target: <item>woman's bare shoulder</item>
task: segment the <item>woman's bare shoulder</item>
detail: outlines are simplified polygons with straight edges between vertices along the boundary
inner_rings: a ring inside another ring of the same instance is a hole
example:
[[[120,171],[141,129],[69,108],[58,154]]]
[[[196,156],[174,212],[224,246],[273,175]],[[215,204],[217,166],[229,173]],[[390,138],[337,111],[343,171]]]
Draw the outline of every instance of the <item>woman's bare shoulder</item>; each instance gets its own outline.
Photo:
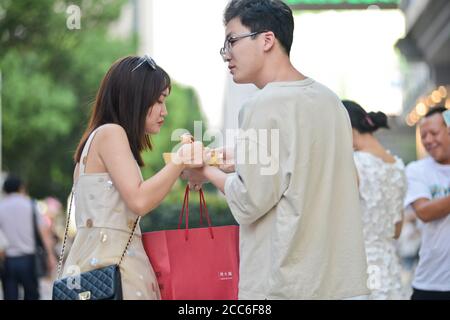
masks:
[[[115,148],[119,147],[129,147],[129,141],[126,132],[122,126],[115,124],[106,124],[100,127],[93,142],[94,148],[96,150],[106,149],[102,147],[117,149]]]
[[[127,136],[125,131],[123,127],[117,124],[109,123],[108,124],[102,125],[99,129],[97,133],[98,138],[100,139],[117,138],[126,138]]]
[[[114,154],[121,153],[125,152],[128,153],[130,149],[130,144],[126,132],[122,126],[115,124],[104,124],[99,130],[93,142],[93,147],[94,153],[97,153],[101,158],[110,156]]]

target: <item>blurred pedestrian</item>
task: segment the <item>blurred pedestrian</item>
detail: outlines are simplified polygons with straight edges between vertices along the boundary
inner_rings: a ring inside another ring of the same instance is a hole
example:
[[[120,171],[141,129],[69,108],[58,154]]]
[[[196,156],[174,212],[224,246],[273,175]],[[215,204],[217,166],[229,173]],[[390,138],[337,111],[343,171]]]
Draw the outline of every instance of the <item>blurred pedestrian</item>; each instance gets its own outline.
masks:
[[[360,201],[362,208],[362,214],[369,278],[368,285],[371,290],[370,299],[380,300],[405,298],[403,294],[401,278],[401,268],[396,251],[395,241],[400,235],[403,217],[403,203],[406,191],[406,184],[405,167],[402,160],[385,149],[373,134],[380,128],[388,128],[387,117],[383,112],[368,113],[358,104],[352,101],[344,100],[343,103],[349,114],[352,126],[353,135],[354,159],[358,173]]]
[[[36,204],[27,196],[25,186],[21,178],[13,175],[9,175],[4,182],[3,191],[7,194],[0,202],[0,231],[2,231],[8,242],[5,252],[4,270],[2,274],[2,282],[4,297],[7,300],[15,300],[19,299],[19,287],[23,288],[25,300],[34,300],[39,299],[39,288],[36,259],[37,247],[36,238],[41,237],[47,253],[46,269],[50,271],[56,267],[56,259],[53,253],[52,241],[47,230],[48,229],[39,213],[37,208],[32,208]]]
[[[421,239],[421,245],[419,253],[419,260],[412,285],[413,289],[412,300],[430,300],[443,299],[450,300],[450,173],[450,134],[444,121],[443,114],[447,109],[443,107],[437,107],[430,110],[419,123],[421,141],[429,156],[424,159],[410,163],[406,170],[408,181],[408,190],[404,205],[413,209],[420,221]]]

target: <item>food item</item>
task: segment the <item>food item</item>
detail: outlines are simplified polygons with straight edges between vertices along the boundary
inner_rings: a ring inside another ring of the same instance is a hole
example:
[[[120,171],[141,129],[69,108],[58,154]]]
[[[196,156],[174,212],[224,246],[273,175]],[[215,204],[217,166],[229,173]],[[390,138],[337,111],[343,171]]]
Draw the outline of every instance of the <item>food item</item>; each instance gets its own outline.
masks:
[[[211,150],[209,160],[207,156],[206,159],[206,164],[213,166],[219,166],[220,163],[219,162],[218,156],[215,150]],[[166,165],[172,161],[172,153],[163,153],[163,158]],[[205,157],[204,158],[205,160]]]
[[[194,143],[193,147],[196,152],[203,152],[203,162],[209,165],[215,166],[219,166],[219,159],[218,159],[220,155],[216,151],[215,149],[211,150],[208,147],[204,148],[202,143],[198,141],[199,142],[194,142],[194,137],[189,133],[185,133],[180,136],[180,140],[182,144],[187,144]],[[172,162],[175,158],[175,153],[163,153],[163,157],[165,164]],[[191,166],[196,167],[203,165],[201,164],[191,164]],[[200,149],[197,148],[200,147]]]
[[[181,135],[180,140],[181,138],[181,143],[185,144],[188,143],[193,143],[194,141],[194,137],[190,134],[188,133],[184,133],[186,134]]]
[[[215,150],[214,149],[210,151],[210,159],[208,160],[208,164],[214,166],[219,166],[218,158]]]

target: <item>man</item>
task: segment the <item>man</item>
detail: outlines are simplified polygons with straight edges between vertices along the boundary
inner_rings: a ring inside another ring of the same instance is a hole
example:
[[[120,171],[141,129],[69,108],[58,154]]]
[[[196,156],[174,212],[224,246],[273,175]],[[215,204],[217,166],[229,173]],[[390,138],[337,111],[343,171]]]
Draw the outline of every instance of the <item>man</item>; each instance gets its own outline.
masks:
[[[3,187],[6,196],[0,203],[0,230],[5,236],[9,244],[6,248],[5,254],[4,269],[2,275],[2,281],[4,300],[15,300],[19,299],[19,286],[23,287],[25,300],[35,300],[39,299],[39,291],[38,278],[36,273],[35,256],[36,245],[34,232],[32,203],[30,198],[25,194],[25,187],[21,179],[15,176],[9,175],[5,181]],[[53,269],[56,263],[56,259],[53,253],[50,235],[42,220],[39,215],[36,218],[46,250],[48,254],[48,266],[50,270]]]
[[[450,172],[450,135],[444,121],[443,114],[446,110],[443,106],[431,110],[420,122],[420,132],[422,144],[430,156],[424,159],[409,164],[406,170],[408,181],[408,189],[404,207],[412,207],[421,222],[422,242],[419,254],[419,262],[415,272],[413,283],[413,300],[432,299],[450,299]]]
[[[191,181],[209,180],[224,193],[232,213],[240,225],[240,272],[239,299],[345,299],[367,294],[366,277],[366,263],[356,174],[353,161],[351,125],[347,114],[338,97],[326,87],[303,75],[292,66],[289,56],[293,38],[294,23],[291,9],[281,1],[259,0],[232,0],[225,10],[226,41],[220,52],[236,83],[253,83],[261,90],[244,105],[239,115],[239,127],[241,131],[236,148],[236,172],[228,176],[216,167],[208,166],[189,172]],[[269,161],[261,161],[261,155],[269,155]],[[251,159],[256,157],[260,158],[255,163]]]

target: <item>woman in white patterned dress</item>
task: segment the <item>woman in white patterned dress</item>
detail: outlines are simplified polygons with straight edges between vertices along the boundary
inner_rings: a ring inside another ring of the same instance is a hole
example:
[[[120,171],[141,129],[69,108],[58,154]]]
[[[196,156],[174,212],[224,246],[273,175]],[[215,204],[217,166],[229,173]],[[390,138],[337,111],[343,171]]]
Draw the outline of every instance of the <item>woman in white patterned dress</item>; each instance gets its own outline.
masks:
[[[358,174],[360,195],[368,268],[368,286],[371,291],[370,299],[382,300],[391,299],[405,299],[402,288],[400,263],[396,252],[395,241],[400,235],[403,218],[403,202],[407,186],[403,161],[399,158],[390,154],[372,134],[380,128],[388,128],[386,115],[382,112],[374,113],[368,113],[357,103],[350,101],[342,101],[349,114],[353,130],[354,158]]]

